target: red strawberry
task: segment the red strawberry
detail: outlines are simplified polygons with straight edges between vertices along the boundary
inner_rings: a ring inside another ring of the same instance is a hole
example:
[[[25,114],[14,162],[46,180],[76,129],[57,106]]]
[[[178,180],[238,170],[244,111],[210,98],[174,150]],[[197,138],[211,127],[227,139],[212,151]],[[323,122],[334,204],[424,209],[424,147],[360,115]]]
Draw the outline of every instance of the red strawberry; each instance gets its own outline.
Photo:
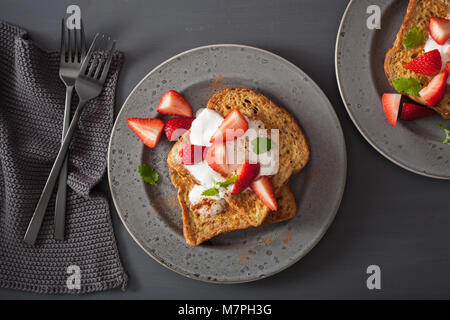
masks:
[[[186,165],[192,165],[197,163],[202,162],[205,156],[205,149],[208,147],[203,146],[188,144],[185,144],[180,152],[181,163],[185,164]]]
[[[414,59],[403,67],[407,69],[417,73],[426,75],[430,76],[438,74],[441,70],[442,66],[442,61],[440,51],[437,49],[430,51],[423,54]]]
[[[449,75],[450,73],[450,62],[449,60],[446,64],[446,70]]]
[[[450,37],[450,21],[449,19],[433,17],[430,21],[429,29],[429,33],[436,43],[443,45]]]
[[[155,147],[159,140],[161,136],[164,126],[164,122],[159,119],[155,119],[147,118],[149,119],[137,118],[128,118],[127,121],[128,126],[132,129],[145,145],[151,148]]]
[[[238,137],[243,135],[248,128],[248,124],[246,120],[242,115],[237,109],[233,109],[226,117],[221,124],[210,140],[210,142],[214,142],[215,140],[219,140],[223,141],[228,140],[232,140]]]
[[[416,105],[415,104],[403,103],[400,118],[403,120],[413,120],[426,117],[429,116],[434,115],[434,111],[425,107]]]
[[[228,165],[226,159],[226,144],[223,142],[216,142],[208,148],[206,155],[206,161],[211,168],[215,171],[225,176],[230,173]]]
[[[270,210],[275,211],[277,210],[277,204],[273,189],[273,186],[271,180],[268,176],[263,176],[252,182],[250,186],[254,192],[258,197]]]
[[[171,115],[187,117],[192,117],[193,113],[192,108],[188,102],[177,92],[173,90],[170,90],[163,94],[160,100],[159,104],[157,108],[157,112],[168,115]]]
[[[189,130],[194,119],[195,118],[174,118],[167,120],[164,127],[164,131],[169,141],[174,141],[177,139],[182,135],[188,130]]]
[[[445,92],[448,74],[446,70],[435,76],[427,86],[422,89],[418,94],[423,97],[429,106],[434,106],[440,102]]]
[[[394,127],[396,126],[400,104],[401,98],[401,94],[383,94],[382,99],[383,106],[386,117],[390,124]]]
[[[231,194],[235,195],[238,194],[247,188],[255,179],[259,173],[260,169],[260,164],[258,163],[252,164],[247,161],[245,161],[239,170],[236,182],[235,181],[233,189],[231,193]]]

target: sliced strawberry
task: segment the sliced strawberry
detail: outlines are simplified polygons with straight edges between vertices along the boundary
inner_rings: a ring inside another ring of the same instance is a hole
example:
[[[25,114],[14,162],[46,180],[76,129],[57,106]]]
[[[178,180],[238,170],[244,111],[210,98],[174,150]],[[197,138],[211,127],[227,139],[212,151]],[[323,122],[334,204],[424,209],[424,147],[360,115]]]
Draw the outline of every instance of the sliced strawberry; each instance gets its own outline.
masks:
[[[414,59],[403,67],[416,73],[432,76],[437,74],[441,71],[442,65],[442,61],[440,51],[437,49],[430,51],[423,54]]]
[[[185,164],[186,165],[192,165],[197,163],[202,162],[205,157],[205,152],[206,146],[202,146],[190,144],[185,144],[180,152],[181,163]]]
[[[227,165],[226,150],[226,144],[223,142],[216,142],[209,147],[206,154],[206,161],[209,166],[215,171],[225,176],[230,173],[228,163]]]
[[[434,17],[430,19],[429,31],[430,35],[434,40],[437,44],[443,45],[450,37],[450,21],[449,19]]]
[[[193,113],[192,108],[188,102],[177,92],[173,90],[170,90],[163,94],[160,100],[159,104],[157,108],[157,112],[168,115],[171,115],[187,117],[192,117]]]
[[[450,58],[450,46],[448,46],[445,52],[446,57]]]
[[[446,71],[449,75],[450,73],[450,62],[449,60],[446,64]]]
[[[436,113],[432,110],[422,106],[414,105],[416,104],[403,103],[400,118],[403,120],[413,120],[430,116],[435,114]]]
[[[418,94],[423,97],[429,106],[434,106],[440,102],[445,92],[448,74],[446,70],[435,76],[426,87],[423,88]]]
[[[128,118],[127,121],[128,126],[132,129],[145,145],[151,148],[155,147],[159,140],[161,136],[164,127],[164,123],[162,120],[149,118],[148,119],[138,118]]]
[[[164,131],[169,141],[174,141],[177,139],[182,135],[188,130],[189,130],[194,119],[195,118],[174,118],[167,120],[164,127]]]
[[[248,123],[242,115],[237,109],[233,109],[226,117],[221,124],[210,140],[211,143],[217,140],[225,141],[228,140],[232,140],[238,137],[243,135],[248,128]]]
[[[394,127],[396,126],[401,98],[401,94],[383,94],[382,99],[383,106],[386,117],[390,124]]]
[[[258,175],[260,170],[260,164],[258,163],[253,164],[248,162],[249,161],[245,161],[239,169],[237,179],[235,183],[232,192],[230,193],[234,195],[238,194],[246,189],[255,179]]]
[[[274,193],[273,186],[271,180],[268,176],[263,176],[252,182],[250,186],[251,188],[258,197],[270,210],[275,211],[277,210],[277,204],[276,199]]]

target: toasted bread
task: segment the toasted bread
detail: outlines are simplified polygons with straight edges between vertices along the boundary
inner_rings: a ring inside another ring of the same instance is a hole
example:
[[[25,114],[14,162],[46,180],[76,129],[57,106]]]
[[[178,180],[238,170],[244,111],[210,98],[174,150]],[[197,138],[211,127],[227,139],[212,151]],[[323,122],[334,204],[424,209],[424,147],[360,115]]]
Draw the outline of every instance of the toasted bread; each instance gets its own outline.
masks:
[[[222,213],[207,215],[199,213],[194,209],[189,201],[189,193],[194,184],[189,180],[183,177],[175,169],[170,169],[170,177],[173,184],[178,188],[178,199],[182,210],[183,232],[186,242],[190,245],[195,246],[220,234],[231,231],[252,227],[244,215],[240,211],[232,209],[227,203]],[[279,209],[276,211],[271,211],[263,223],[274,223],[290,219],[295,216],[297,209],[294,197],[288,185],[284,185],[277,199]]]
[[[291,218],[296,212],[295,200],[290,189],[286,184],[292,174],[301,170],[308,163],[310,152],[306,139],[294,118],[284,109],[275,105],[270,99],[247,88],[230,87],[222,90],[213,95],[207,104],[207,108],[214,110],[224,117],[233,109],[237,109],[248,118],[261,120],[267,129],[279,129],[279,169],[277,175],[271,176],[279,208],[278,212],[272,213],[250,189],[238,195],[225,195],[226,207],[222,214],[208,215],[199,214],[190,204],[188,195],[193,186],[199,183],[181,163],[179,155],[182,146],[189,143],[190,130],[186,132],[174,145],[168,156],[168,164],[171,171],[171,179],[175,186],[179,188],[178,198],[183,211],[183,228],[187,242],[194,245],[221,233],[260,225],[264,222],[277,222]]]
[[[404,77],[415,77],[425,86],[431,81],[432,77],[418,74],[404,68],[403,66],[410,62],[414,58],[424,53],[424,44],[412,49],[404,48],[403,42],[407,34],[416,26],[422,30],[428,36],[429,24],[431,17],[438,17],[447,18],[450,14],[450,0],[410,0],[404,19],[392,48],[386,54],[384,65],[386,75],[391,86],[392,82],[395,78]],[[447,86],[445,94],[440,103],[435,106],[431,107],[445,119],[450,119],[450,86]],[[426,100],[419,96],[408,96],[413,100],[420,104],[427,106]]]
[[[264,95],[247,88],[233,87],[223,89],[212,96],[207,104],[207,108],[214,110],[224,117],[235,108],[251,120],[256,119],[262,121],[267,129],[279,129],[279,172],[272,177],[272,181],[276,195],[278,195],[281,188],[287,182],[291,175],[303,169],[309,160],[310,152],[306,138],[294,118],[288,111],[283,108],[278,106],[271,100]],[[234,196],[227,198],[227,202],[235,209],[247,215],[250,224],[256,226],[262,223],[265,219],[270,211],[254,193],[250,191],[246,191]]]

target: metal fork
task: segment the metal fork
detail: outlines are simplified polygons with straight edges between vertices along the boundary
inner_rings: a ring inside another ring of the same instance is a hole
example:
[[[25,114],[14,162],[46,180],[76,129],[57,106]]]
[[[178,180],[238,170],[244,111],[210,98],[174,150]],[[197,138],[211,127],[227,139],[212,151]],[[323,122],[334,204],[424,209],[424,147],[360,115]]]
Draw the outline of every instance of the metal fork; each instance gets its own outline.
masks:
[[[75,83],[75,88],[79,97],[79,102],[67,132],[61,146],[35,210],[24,237],[24,241],[32,246],[35,242],[41,226],[49,201],[58,178],[59,173],[63,165],[76,127],[81,114],[86,102],[98,96],[101,92],[104,84],[111,64],[112,56],[115,46],[115,41],[104,35],[97,34],[82,64],[81,70]],[[94,51],[103,51],[107,53],[103,58],[93,56]]]
[[[62,81],[66,87],[65,107],[63,123],[62,140],[67,132],[70,123],[71,107],[71,100],[75,82],[78,76],[83,61],[86,55],[85,35],[82,21],[80,21],[80,29],[66,29],[63,17],[61,28],[61,39],[60,62],[59,74]],[[55,214],[54,219],[55,227],[54,236],[56,240],[64,240],[66,203],[67,187],[68,156],[66,157],[60,172],[55,207]],[[66,40],[67,33],[67,42]]]

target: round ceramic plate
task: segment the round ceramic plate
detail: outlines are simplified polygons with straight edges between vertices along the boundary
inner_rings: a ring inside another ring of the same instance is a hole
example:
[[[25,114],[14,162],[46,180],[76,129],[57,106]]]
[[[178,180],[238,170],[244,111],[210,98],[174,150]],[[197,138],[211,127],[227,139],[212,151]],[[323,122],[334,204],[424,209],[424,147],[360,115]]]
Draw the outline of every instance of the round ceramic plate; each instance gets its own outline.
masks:
[[[337,37],[336,52],[336,72],[341,95],[348,112],[354,123],[367,141],[384,156],[398,165],[415,173],[435,178],[450,179],[450,147],[442,144],[444,133],[437,125],[441,123],[450,128],[450,121],[444,120],[438,115],[413,121],[403,121],[399,120],[396,127],[392,127],[388,122],[384,114],[381,99],[383,93],[396,92],[390,87],[384,72],[384,60],[386,52],[391,48],[404,17],[408,3],[406,0],[359,0],[350,2],[343,17]],[[381,29],[369,30],[366,23],[369,16],[366,12],[369,5],[377,5],[381,10]]]
[[[113,201],[126,228],[141,247],[156,260],[170,269],[188,277],[205,281],[224,283],[233,283],[257,280],[277,273],[296,262],[314,247],[324,234],[334,218],[340,203],[346,179],[346,152],[344,139],[339,122],[329,101],[317,85],[301,70],[281,57],[260,49],[237,45],[212,45],[187,51],[168,60],[154,69],[140,82],[127,99],[117,118],[111,138],[108,157],[108,172]],[[240,86],[252,88],[268,96],[291,112],[299,122],[307,137],[311,148],[311,160],[305,169],[291,178],[290,182],[298,207],[298,214],[290,221],[232,232],[221,235],[197,247],[188,246],[183,238],[180,206],[177,200],[176,189],[171,185],[166,158],[173,144],[163,136],[156,148],[152,149],[144,146],[133,132],[127,127],[126,119],[132,117],[159,117],[156,107],[162,94],[171,89],[181,92],[194,108],[194,112],[201,107],[205,107],[212,94],[225,86]],[[160,178],[156,185],[145,184],[137,172],[137,166],[142,163],[150,165],[159,172]]]

